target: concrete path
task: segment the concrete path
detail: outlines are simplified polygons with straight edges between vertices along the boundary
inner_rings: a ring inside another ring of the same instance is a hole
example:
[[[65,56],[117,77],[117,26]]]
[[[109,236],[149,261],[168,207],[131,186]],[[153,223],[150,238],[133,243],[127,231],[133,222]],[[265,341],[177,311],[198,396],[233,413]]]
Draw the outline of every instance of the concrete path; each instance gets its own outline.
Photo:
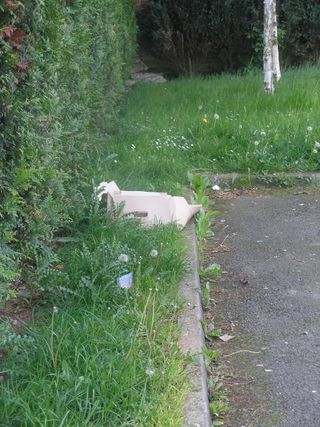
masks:
[[[244,426],[265,427],[320,427],[320,194],[302,194],[296,190],[273,190],[265,192],[240,196],[216,202],[216,208],[220,210],[214,230],[215,234],[214,245],[207,249],[207,262],[218,262],[226,272],[213,290],[212,297],[216,305],[206,314],[207,320],[214,320],[216,328],[221,327],[226,333],[236,336],[229,342],[212,345],[221,347],[220,361],[225,365],[222,370],[232,409],[223,424],[232,427]],[[217,253],[217,248],[226,251]]]

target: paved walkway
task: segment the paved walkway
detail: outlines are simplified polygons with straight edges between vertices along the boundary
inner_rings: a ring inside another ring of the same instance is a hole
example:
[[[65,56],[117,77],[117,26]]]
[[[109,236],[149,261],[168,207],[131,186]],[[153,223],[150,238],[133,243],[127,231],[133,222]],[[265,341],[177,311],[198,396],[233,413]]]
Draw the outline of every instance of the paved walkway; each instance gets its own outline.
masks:
[[[249,427],[320,427],[320,194],[301,194],[296,190],[281,191],[275,190],[267,194],[242,195],[224,202],[218,201],[216,206],[220,211],[215,228],[215,247],[223,242],[225,249],[233,249],[229,252],[210,255],[211,260],[219,263],[226,272],[218,285],[214,286],[213,297],[217,304],[212,310],[216,327],[221,326],[227,333],[236,336],[232,340],[221,344],[221,359],[226,363],[225,382],[233,409],[226,419],[226,425],[232,427],[244,426]],[[231,355],[240,350],[245,351]]]

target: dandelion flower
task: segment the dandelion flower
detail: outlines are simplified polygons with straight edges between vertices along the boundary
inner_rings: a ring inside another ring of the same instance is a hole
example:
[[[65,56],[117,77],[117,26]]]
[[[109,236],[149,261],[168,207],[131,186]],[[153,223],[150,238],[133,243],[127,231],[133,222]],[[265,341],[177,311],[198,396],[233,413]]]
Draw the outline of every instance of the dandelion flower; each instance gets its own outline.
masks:
[[[254,140],[254,145],[257,146],[259,145],[260,141],[256,140],[255,142]]]
[[[129,260],[129,258],[127,254],[120,254],[118,258],[118,261],[127,263]]]
[[[266,135],[266,133],[263,129],[260,133],[260,134],[261,137],[265,137]]]
[[[215,113],[214,116],[214,118],[215,120],[219,120],[220,118],[219,114]]]
[[[154,258],[158,256],[158,251],[156,249],[152,249],[150,253],[150,256]]]
[[[56,313],[58,313],[58,307],[56,306],[53,307],[53,312]]]
[[[310,134],[311,133],[313,129],[310,125],[309,127],[308,125],[307,130]]]
[[[201,120],[206,124],[208,123],[208,121],[207,117],[205,117]]]

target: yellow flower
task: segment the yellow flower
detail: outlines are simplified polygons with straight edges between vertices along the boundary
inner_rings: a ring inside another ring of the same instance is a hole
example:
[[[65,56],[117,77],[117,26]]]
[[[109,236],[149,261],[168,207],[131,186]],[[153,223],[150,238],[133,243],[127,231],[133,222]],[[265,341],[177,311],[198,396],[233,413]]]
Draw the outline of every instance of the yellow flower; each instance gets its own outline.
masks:
[[[202,120],[203,122],[207,124],[208,122],[208,120],[205,116]]]

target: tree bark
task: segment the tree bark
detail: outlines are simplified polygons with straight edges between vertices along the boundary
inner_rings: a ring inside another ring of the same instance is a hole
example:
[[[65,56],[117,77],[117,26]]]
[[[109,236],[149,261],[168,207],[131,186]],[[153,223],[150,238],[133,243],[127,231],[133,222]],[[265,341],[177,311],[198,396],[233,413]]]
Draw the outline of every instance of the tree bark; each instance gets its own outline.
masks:
[[[281,74],[279,57],[278,38],[277,18],[276,5],[276,0],[272,0],[272,12],[271,10],[272,18],[272,49],[273,71],[273,75],[275,80],[278,81],[281,79]]]
[[[279,59],[278,38],[277,23],[276,4],[276,0],[264,0],[264,50],[263,54],[264,74],[264,87],[266,92],[273,94],[274,92],[274,81],[279,81],[281,77],[280,64]]]

